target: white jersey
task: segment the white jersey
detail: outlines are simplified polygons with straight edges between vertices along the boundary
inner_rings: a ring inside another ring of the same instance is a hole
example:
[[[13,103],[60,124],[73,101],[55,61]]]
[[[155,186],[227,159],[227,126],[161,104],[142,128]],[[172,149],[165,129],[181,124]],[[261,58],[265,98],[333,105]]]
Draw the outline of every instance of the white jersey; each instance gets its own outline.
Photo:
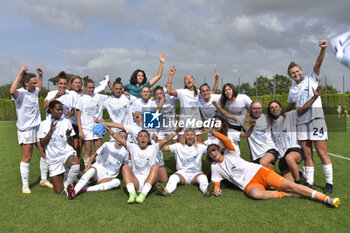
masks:
[[[295,83],[291,86],[288,97],[288,103],[295,103],[297,108],[301,107],[309,100],[313,97],[313,92],[312,88],[317,89],[318,83],[320,77],[312,70],[308,75],[304,77],[302,81],[298,84]],[[303,124],[308,123],[315,119],[321,118],[324,119],[324,113],[323,113],[321,97],[319,96],[309,109],[302,115],[298,119],[298,124]]]
[[[138,126],[138,125],[134,123],[129,125],[124,125],[125,130],[127,133],[127,134],[131,136],[133,143],[137,144],[138,143],[137,140],[138,133],[142,130],[142,127]]]
[[[248,96],[244,94],[238,94],[235,100],[234,101],[230,100],[227,100],[226,104],[227,110],[230,113],[236,116],[245,116],[249,108],[252,101],[249,96]],[[229,118],[225,118],[229,124],[230,125],[238,126],[241,124],[235,120]]]
[[[66,117],[65,114],[72,109],[75,108],[76,100],[73,95],[71,95],[69,91],[65,91],[65,94],[56,99],[56,100],[61,102],[63,106],[63,117],[67,119],[71,119],[71,117]],[[44,101],[48,101],[55,97],[58,91],[59,90],[55,90],[55,91],[49,91]],[[50,115],[46,109],[46,116],[47,118],[49,114]]]
[[[37,87],[34,92],[30,92],[23,88],[19,88],[21,89],[17,89],[18,96],[15,100],[17,117],[17,121],[16,125],[19,132],[20,130],[21,132],[29,130],[39,125],[41,121],[41,117],[39,107],[38,96],[39,90]]]
[[[80,98],[83,94],[75,92],[77,91],[72,90],[70,92],[69,90],[69,95],[71,95],[73,97],[74,101],[74,108],[76,108],[76,106],[78,98]],[[70,119],[73,125],[78,125],[76,115],[77,117],[76,113],[76,111],[74,115],[70,117]]]
[[[226,150],[224,154],[224,161],[221,163],[213,162],[211,166],[211,170],[212,174],[211,179],[214,182],[221,182],[221,180],[226,179],[244,191],[246,186],[252,179],[258,171],[262,166],[262,165],[249,162],[246,161],[239,156],[238,156],[232,151]]]
[[[120,171],[120,168],[124,165],[128,164],[128,159],[129,153],[123,146],[119,148],[115,148],[115,142],[106,142],[95,152],[97,153],[96,162],[93,164],[96,165],[101,166],[105,168],[109,177],[117,177]]]
[[[192,173],[199,172],[203,171],[202,170],[202,157],[205,152],[206,154],[207,146],[206,146],[202,144],[197,144],[197,150],[194,145],[190,146],[181,144],[182,143],[174,143],[176,144],[169,145],[170,151],[171,152],[175,154],[176,165],[176,169],[177,171],[181,170]]]
[[[205,119],[209,119],[214,117],[215,115],[219,115],[219,111],[218,110],[212,103],[212,101],[217,100],[215,101],[219,102],[221,95],[217,94],[211,94],[210,100],[207,103],[204,99],[200,94],[199,103],[199,107],[202,114]]]
[[[103,118],[103,112],[100,107],[101,104],[106,100],[108,96],[99,94],[93,94],[92,96],[88,95],[84,95],[80,97],[77,101],[76,108],[77,109],[81,111],[81,125],[83,129],[89,129],[91,130],[96,124],[94,121],[94,117],[101,119]]]
[[[118,98],[114,96],[110,96],[99,106],[103,109],[98,110],[101,112],[105,109],[107,110],[112,121],[116,123],[125,125],[126,124],[130,124],[132,121],[132,117],[130,109],[129,99],[124,95],[122,95]]]
[[[176,127],[175,128],[176,118],[176,103],[178,99],[178,98],[174,96],[170,96],[169,94],[165,93],[165,101],[163,105],[162,109],[160,112],[162,113],[161,118],[162,119],[160,131],[172,132],[175,131]],[[159,102],[157,99],[153,101],[155,106],[158,106]]]
[[[144,102],[142,98],[141,98],[134,100],[131,105],[131,107],[132,113],[136,112],[140,112],[142,113],[146,111],[155,111],[157,107],[151,99],[150,99],[146,102]]]
[[[132,167],[133,173],[136,175],[148,175],[152,165],[156,164],[156,159],[157,155],[159,152],[159,143],[148,145],[146,149],[142,150],[137,144],[127,142],[127,149],[130,153],[131,157]]]
[[[260,158],[265,154],[267,150],[276,148],[275,144],[272,139],[271,130],[271,126],[269,123],[268,118],[266,114],[262,114],[258,119],[254,119],[256,120],[256,124],[252,133],[250,137],[248,137],[248,141],[251,153],[252,158],[252,162]],[[242,126],[243,126],[246,131],[250,130],[244,126],[245,115],[239,115],[241,116],[236,116],[237,122]]]
[[[184,121],[184,128],[196,128],[196,122],[202,121],[201,120],[201,118],[199,110],[199,90],[197,96],[194,96],[194,91],[191,91],[187,89],[177,89],[177,96],[179,100],[180,104],[180,110],[181,114],[180,117],[180,121]],[[194,125],[192,123],[193,121]]]
[[[271,127],[272,129],[272,135],[278,150],[280,154],[280,158],[284,156],[286,151],[290,148],[291,148],[295,147],[300,148],[300,146],[298,142],[297,133],[297,123],[298,115],[296,110],[295,110],[285,113],[285,117],[281,116],[277,119],[274,120]]]
[[[235,149],[234,153],[236,153],[239,157],[240,155],[240,149],[239,145],[240,137],[241,132],[235,131],[230,131],[228,132],[227,133],[227,137],[231,142],[233,145]],[[213,136],[209,137],[208,138],[204,143],[207,147],[208,146],[211,144],[222,145],[221,141],[217,138]]]
[[[72,146],[68,144],[67,139],[66,131],[71,130],[70,137],[75,135],[71,122],[67,119],[62,117],[56,121],[56,126],[45,149],[44,147],[47,162],[50,164],[58,163],[59,162],[68,155],[72,155],[76,153]],[[51,116],[49,118],[41,122],[38,135],[39,139],[45,138],[50,130],[52,121]]]

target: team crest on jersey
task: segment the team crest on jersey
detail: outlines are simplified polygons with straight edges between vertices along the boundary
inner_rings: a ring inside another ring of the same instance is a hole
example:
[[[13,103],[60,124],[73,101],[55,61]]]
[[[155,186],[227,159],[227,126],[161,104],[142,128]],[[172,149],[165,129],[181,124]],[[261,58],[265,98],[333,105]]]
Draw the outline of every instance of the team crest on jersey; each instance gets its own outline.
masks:
[[[143,114],[143,118],[144,120],[143,124],[143,128],[150,129],[160,129],[161,127],[161,113],[157,111],[145,111]]]

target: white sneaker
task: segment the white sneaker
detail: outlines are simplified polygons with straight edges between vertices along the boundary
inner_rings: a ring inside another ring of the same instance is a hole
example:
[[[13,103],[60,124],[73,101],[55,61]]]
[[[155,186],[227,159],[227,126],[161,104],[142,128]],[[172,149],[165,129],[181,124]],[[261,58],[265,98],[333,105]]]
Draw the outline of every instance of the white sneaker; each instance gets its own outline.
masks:
[[[340,199],[338,198],[328,198],[327,203],[328,204],[333,207],[335,208],[339,208],[338,207],[340,203]]]
[[[46,180],[41,180],[40,182],[40,186],[43,187],[47,187],[52,189],[53,187],[53,186],[50,181]]]
[[[28,186],[23,186],[22,189],[22,193],[25,194],[31,194],[31,191]]]

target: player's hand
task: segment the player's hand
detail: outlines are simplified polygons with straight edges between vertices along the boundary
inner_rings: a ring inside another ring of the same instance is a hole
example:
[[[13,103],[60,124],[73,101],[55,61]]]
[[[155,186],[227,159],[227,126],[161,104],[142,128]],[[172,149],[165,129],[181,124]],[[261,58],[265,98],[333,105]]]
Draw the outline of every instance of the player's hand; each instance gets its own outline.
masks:
[[[214,195],[217,196],[221,196],[222,194],[222,190],[220,189],[215,189],[214,191]]]
[[[252,120],[254,119],[250,120],[250,125],[254,127],[255,127],[256,123],[256,120]]]
[[[319,42],[319,46],[322,48],[327,48],[328,44],[327,40],[322,40],[320,41]]]
[[[123,93],[129,100],[130,98],[130,93],[126,91],[124,91]]]
[[[57,124],[57,121],[52,121],[50,126],[50,130],[52,133],[55,129]]]
[[[175,65],[169,70],[169,75],[171,75],[171,76],[175,74],[176,70]]]
[[[153,140],[153,141],[157,142],[158,140],[158,135],[157,137],[156,133],[153,133],[151,137]]]
[[[318,97],[319,96],[320,96],[323,90],[322,86],[321,85],[318,85],[317,89],[316,87],[316,91],[314,88],[312,88],[314,95]]]
[[[79,131],[79,137],[80,139],[84,139],[85,137],[84,133],[82,132],[84,131]]]
[[[65,92],[64,90],[60,90],[56,93],[55,98],[57,99],[66,93]]]
[[[36,70],[40,77],[41,76],[43,75],[43,71],[42,68],[38,67]]]
[[[89,161],[88,163],[84,170],[83,169],[83,173],[85,173],[91,168],[91,164]]]
[[[215,79],[219,79],[220,77],[220,75],[216,72],[216,68],[214,71],[214,75]]]
[[[217,100],[213,100],[212,103],[215,107],[219,107],[218,106]]]
[[[28,66],[24,65],[26,66],[22,66],[19,71],[19,75],[20,73],[21,75],[29,69]]]
[[[66,135],[67,137],[70,136],[70,135],[72,131],[72,129],[67,129],[66,131]]]
[[[165,63],[166,55],[165,57],[164,53],[161,53],[159,58],[161,63]]]

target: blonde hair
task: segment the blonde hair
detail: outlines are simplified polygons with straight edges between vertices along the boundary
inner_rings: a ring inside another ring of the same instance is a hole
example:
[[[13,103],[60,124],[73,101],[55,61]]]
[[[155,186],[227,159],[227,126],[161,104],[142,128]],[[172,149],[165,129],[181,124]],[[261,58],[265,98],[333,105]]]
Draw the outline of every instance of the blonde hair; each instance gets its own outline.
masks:
[[[260,103],[260,104],[263,108],[263,104],[261,100],[253,100],[250,105],[249,109],[244,120],[244,124],[243,124],[245,129],[249,129],[250,127],[250,122],[253,118],[252,109],[252,105],[256,103]]]
[[[191,128],[189,128],[185,130],[182,140],[181,144],[184,145],[186,145],[186,137],[189,132],[193,132],[195,134],[194,141],[194,145],[196,150],[198,150],[198,148],[196,134],[195,130]]]

